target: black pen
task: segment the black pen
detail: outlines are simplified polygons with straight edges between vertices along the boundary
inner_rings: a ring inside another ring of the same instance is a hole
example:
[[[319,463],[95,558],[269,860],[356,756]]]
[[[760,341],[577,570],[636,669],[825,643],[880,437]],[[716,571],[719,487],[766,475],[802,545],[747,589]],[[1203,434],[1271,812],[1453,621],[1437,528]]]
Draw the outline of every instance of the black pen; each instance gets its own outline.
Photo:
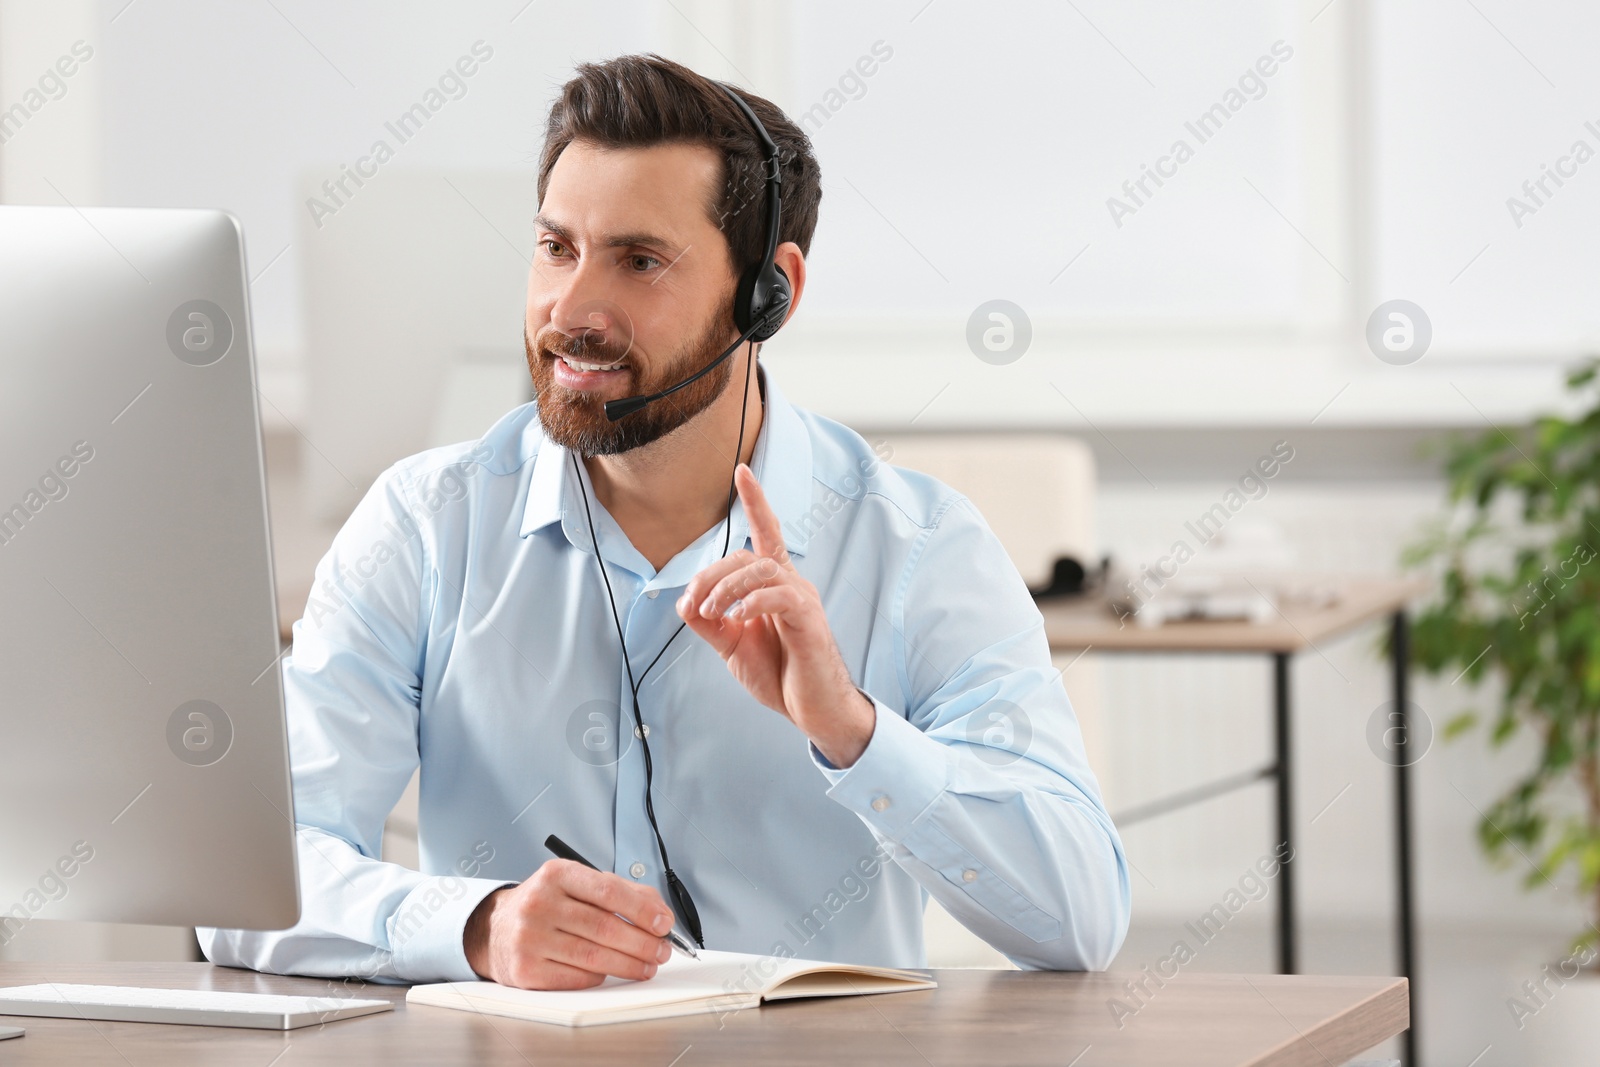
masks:
[[[600,869],[552,833],[545,841],[545,847],[558,857],[581,864],[594,870]],[[669,930],[666,936],[673,948],[695,959],[699,959],[698,952],[674,930]],[[631,921],[620,915],[618,917],[632,925]]]

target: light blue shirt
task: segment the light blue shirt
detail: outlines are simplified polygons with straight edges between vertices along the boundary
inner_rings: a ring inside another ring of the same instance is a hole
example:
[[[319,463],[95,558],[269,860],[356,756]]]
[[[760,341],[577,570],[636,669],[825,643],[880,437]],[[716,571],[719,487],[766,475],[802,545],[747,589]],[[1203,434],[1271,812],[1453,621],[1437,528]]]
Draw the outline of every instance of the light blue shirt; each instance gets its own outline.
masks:
[[[1130,888],[1121,843],[1104,807],[1035,605],[999,542],[966,498],[927,476],[891,466],[849,428],[792,407],[765,374],[765,414],[752,461],[800,574],[816,586],[851,678],[876,705],[875,734],[851,768],[834,769],[794,725],[747,694],[711,647],[685,629],[642,683],[640,701],[654,763],[654,806],[673,866],[693,893],[708,948],[904,967],[925,966],[922,913],[930,893],[958,920],[1023,968],[1104,969],[1128,927]],[[461,939],[469,913],[494,888],[523,880],[550,857],[542,842],[554,832],[601,868],[666,891],[660,859],[645,815],[642,749],[635,736],[620,648],[579,495],[582,476],[636,675],[657,655],[680,622],[673,605],[689,579],[721,554],[725,526],[718,524],[656,571],[596,500],[581,464],[543,436],[533,403],[506,414],[481,441],[433,449],[395,464],[369,490],[317,568],[314,591],[284,664],[303,912],[289,931],[200,930],[210,960],[274,972],[415,982],[473,980]],[[420,873],[379,858],[385,820],[420,762]],[[734,548],[748,543],[746,518],[737,502],[731,517]]]

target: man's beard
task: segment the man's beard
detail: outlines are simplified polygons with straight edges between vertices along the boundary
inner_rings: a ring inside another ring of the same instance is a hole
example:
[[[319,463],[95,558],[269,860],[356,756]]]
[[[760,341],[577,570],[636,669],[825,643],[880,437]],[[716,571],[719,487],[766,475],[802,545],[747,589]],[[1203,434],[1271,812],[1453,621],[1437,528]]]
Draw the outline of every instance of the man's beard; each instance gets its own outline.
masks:
[[[582,362],[606,365],[628,357],[628,348],[611,341],[591,341],[592,334],[566,335],[547,325],[532,339],[525,334],[525,350],[534,387],[538,415],[545,433],[552,441],[582,456],[615,455],[646,445],[680,428],[716,400],[731,378],[733,360],[729,360],[695,382],[614,422],[605,417],[603,400],[595,394],[566,388],[554,380],[554,360],[562,355]],[[727,348],[726,336],[734,313],[731,297],[721,305],[695,339],[685,345],[647,378],[641,378],[636,363],[627,362],[624,371],[634,379],[628,396],[660,392],[702,369]]]

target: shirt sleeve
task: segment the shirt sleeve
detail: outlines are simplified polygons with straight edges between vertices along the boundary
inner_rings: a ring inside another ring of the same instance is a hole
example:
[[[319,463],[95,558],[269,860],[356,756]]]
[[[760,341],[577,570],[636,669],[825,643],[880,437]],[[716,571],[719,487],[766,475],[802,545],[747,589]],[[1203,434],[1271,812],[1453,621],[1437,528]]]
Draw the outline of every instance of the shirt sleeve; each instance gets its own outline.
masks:
[[[1099,970],[1109,966],[1128,930],[1131,890],[1122,844],[1102,802],[1060,674],[1052,667],[1041,616],[1005,551],[969,502],[957,497],[923,533],[890,597],[901,693],[867,695],[877,709],[874,733],[861,757],[848,769],[835,768],[812,746],[812,759],[831,784],[827,795],[857,814],[888,854],[965,926],[1025,969]]]
[[[469,981],[477,977],[467,962],[462,937],[466,920],[485,895],[507,883],[487,879],[425,874],[379,859],[384,822],[419,764],[418,731],[424,605],[432,600],[423,508],[415,506],[398,472],[391,468],[365,496],[317,567],[313,592],[304,615],[294,626],[293,649],[283,668],[289,735],[302,913],[297,925],[283,932],[199,928],[200,944],[211,962],[275,973],[362,978],[382,982]]]

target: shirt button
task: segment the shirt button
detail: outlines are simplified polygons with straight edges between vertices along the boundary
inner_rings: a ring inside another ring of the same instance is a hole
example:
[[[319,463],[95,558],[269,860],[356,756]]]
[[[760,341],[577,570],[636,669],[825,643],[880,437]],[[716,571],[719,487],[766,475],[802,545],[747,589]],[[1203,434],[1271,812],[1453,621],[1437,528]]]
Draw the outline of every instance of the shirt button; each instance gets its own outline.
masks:
[[[659,589],[651,589],[646,592],[647,599],[656,599],[659,594]]]
[[[972,883],[978,878],[978,872],[970,867],[962,871],[962,878],[965,883]]]
[[[891,801],[889,797],[885,795],[880,795],[871,802],[871,807],[878,812],[882,812],[888,809],[891,805]]]
[[[643,877],[646,869],[643,863],[639,862],[634,862],[629,869],[630,875],[635,879],[639,879]]]
[[[649,737],[650,729],[649,724],[643,724],[642,731],[640,726],[636,725],[633,731],[635,737],[640,739]]]

